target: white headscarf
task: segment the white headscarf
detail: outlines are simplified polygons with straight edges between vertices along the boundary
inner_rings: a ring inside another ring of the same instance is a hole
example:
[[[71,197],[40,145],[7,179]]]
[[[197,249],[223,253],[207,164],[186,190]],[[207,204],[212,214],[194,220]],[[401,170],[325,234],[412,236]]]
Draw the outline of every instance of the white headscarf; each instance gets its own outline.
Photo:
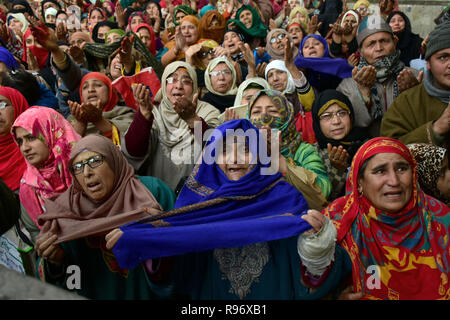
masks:
[[[283,71],[287,73],[287,82],[285,90],[281,93],[286,94],[290,94],[296,91],[295,83],[291,74],[286,67],[284,61],[280,60],[272,60],[267,66],[265,70],[265,77],[267,81],[267,78],[268,72],[273,69],[275,69]]]
[[[9,17],[12,17],[20,21],[23,25],[21,31],[23,35],[29,27],[29,23],[27,19],[26,18],[23,13],[8,13],[7,18],[7,22],[9,19]],[[9,26],[9,23],[8,24]]]
[[[205,71],[204,76],[205,85],[208,91],[214,94],[222,96],[231,95],[236,95],[237,91],[237,87],[236,84],[237,78],[236,71],[234,67],[230,61],[225,57],[218,57],[210,61]],[[220,63],[225,63],[232,73],[233,80],[232,81],[232,86],[230,90],[225,93],[220,93],[214,90],[212,86],[210,75],[210,72]]]
[[[252,84],[256,84],[261,86],[265,89],[270,89],[270,87],[268,83],[265,79],[258,77],[254,78],[252,78],[248,79],[241,83],[238,89],[234,103],[234,106],[238,106],[242,104],[242,100],[245,90]]]
[[[343,17],[341,21],[341,26],[343,26],[345,18],[349,15],[353,15],[355,17],[357,25],[358,23],[359,25],[359,18],[358,14],[354,11],[352,10],[350,10],[346,12]]]

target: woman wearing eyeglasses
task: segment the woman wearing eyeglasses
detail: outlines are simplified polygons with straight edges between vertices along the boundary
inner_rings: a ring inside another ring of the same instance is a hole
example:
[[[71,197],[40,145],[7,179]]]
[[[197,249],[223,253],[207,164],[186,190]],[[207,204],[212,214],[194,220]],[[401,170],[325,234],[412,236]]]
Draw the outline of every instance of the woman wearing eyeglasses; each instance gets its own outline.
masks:
[[[27,214],[22,216],[24,224],[34,240],[39,232],[37,218],[44,213],[44,199],[62,194],[72,183],[72,177],[69,171],[68,162],[73,145],[81,138],[66,119],[62,115],[50,108],[35,106],[20,114],[15,121],[11,129],[16,143],[25,161],[26,167],[20,182],[20,200]]]
[[[221,113],[225,112],[226,108],[232,107],[237,93],[237,79],[236,70],[232,63],[226,57],[219,57],[212,60],[205,71],[205,84],[208,91],[201,99],[217,108]]]
[[[268,34],[266,38],[266,44],[265,51],[269,54],[271,58],[270,60],[285,60],[285,48],[286,42],[282,39],[288,38],[289,43],[294,43],[292,38],[287,31],[283,29],[278,28],[276,29],[272,29]],[[292,60],[297,56],[298,52],[292,49]]]
[[[315,100],[312,108],[313,128],[317,142],[313,145],[318,152],[327,171],[332,186],[330,195],[327,199],[331,201],[343,195],[347,173],[347,169],[351,163],[353,157],[358,149],[368,138],[366,131],[360,128],[354,127],[354,112],[350,101],[345,95],[338,91],[330,89],[324,91],[317,96]]]
[[[149,299],[153,297],[148,286],[143,265],[130,270],[120,268],[114,256],[105,246],[104,234],[117,227],[140,218],[148,217],[151,210],[172,210],[175,198],[170,188],[158,179],[151,177],[135,177],[134,170],[117,147],[107,138],[94,134],[85,137],[78,141],[67,158],[67,167],[70,171],[73,184],[57,198],[44,201],[45,213],[38,217],[38,223],[42,228],[35,246],[38,254],[41,258],[39,265],[39,276],[49,282],[71,290],[75,289],[78,294],[93,299]],[[68,266],[78,266],[79,283],[68,279],[75,271]]]
[[[182,178],[188,176],[191,172],[197,159],[200,155],[202,141],[194,140],[195,124],[199,125],[198,135],[202,134],[209,127],[216,127],[219,123],[219,111],[211,105],[198,99],[197,77],[194,68],[187,63],[179,61],[171,63],[165,69],[161,81],[161,88],[155,96],[155,102],[160,104],[155,108],[149,99],[149,92],[144,85],[140,84],[132,87],[135,99],[139,106],[133,121],[125,135],[121,148],[127,158],[136,170],[141,170],[147,175],[157,177],[164,181],[174,190]]]

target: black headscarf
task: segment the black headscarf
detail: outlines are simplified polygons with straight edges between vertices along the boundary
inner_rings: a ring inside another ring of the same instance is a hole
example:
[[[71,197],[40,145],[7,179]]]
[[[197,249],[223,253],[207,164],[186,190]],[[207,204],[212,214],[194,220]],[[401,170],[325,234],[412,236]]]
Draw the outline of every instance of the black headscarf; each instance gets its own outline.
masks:
[[[60,10],[62,9],[59,3],[55,0],[43,0],[41,3],[41,11],[43,16],[45,12],[44,9],[44,5],[49,2],[53,3],[54,4],[58,7],[56,10]]]
[[[344,94],[336,90],[328,89],[320,93],[316,98],[313,104],[312,109],[313,127],[315,134],[315,136],[321,149],[326,149],[328,143],[337,147],[342,145],[350,155],[349,163],[356,152],[363,143],[368,140],[367,130],[361,129],[363,128],[354,127],[355,118],[354,114],[354,110],[350,101]],[[341,140],[328,139],[323,133],[320,127],[320,122],[319,115],[320,109],[332,100],[336,100],[345,105],[350,112],[350,116],[352,128],[347,136]]]
[[[0,235],[4,234],[7,231],[13,227],[18,220],[20,216],[20,208],[19,203],[15,195],[0,178]]]
[[[404,30],[395,34],[399,40],[397,47],[400,51],[400,60],[408,66],[411,60],[416,59],[420,57],[420,52],[421,44],[423,40],[419,35],[412,33],[411,24],[409,19],[403,12],[399,11],[393,11],[387,18],[388,25],[394,15],[399,15],[403,18],[405,22],[405,26]]]
[[[35,17],[35,15],[28,1],[24,0],[14,0],[12,3],[11,8],[12,8],[16,5],[21,5],[25,7],[24,9],[11,9],[10,12],[13,13],[28,13],[30,16]]]
[[[111,30],[113,29],[117,29],[119,28],[117,23],[106,20],[104,21],[98,22],[94,27],[92,33],[92,39],[97,43],[105,43],[105,40],[103,39],[99,39],[98,36],[98,29],[103,26],[107,26],[111,28]]]

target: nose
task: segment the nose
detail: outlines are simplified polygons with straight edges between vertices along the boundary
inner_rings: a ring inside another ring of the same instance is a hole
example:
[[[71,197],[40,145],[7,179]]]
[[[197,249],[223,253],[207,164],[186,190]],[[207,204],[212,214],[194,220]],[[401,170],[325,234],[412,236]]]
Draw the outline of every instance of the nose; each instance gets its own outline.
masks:
[[[92,175],[92,170],[89,166],[88,164],[84,164],[83,171],[83,176],[88,177]]]
[[[340,117],[335,113],[334,113],[332,117],[331,122],[334,124],[338,124],[342,121]]]
[[[388,185],[393,186],[398,186],[400,181],[399,176],[398,178],[397,171],[394,169],[393,169],[388,172],[388,179],[387,181]]]
[[[26,140],[27,139],[24,139],[20,147],[21,152],[24,154],[25,154],[30,151],[31,147],[30,146]]]

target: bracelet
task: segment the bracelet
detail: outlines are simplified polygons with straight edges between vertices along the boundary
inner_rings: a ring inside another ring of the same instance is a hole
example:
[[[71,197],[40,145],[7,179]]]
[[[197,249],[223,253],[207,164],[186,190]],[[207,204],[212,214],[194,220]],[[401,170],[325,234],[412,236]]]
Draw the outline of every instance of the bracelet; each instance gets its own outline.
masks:
[[[63,59],[60,61],[56,61],[53,56],[53,58],[52,58],[54,63],[57,65],[60,65],[66,62],[67,60],[67,56],[64,52],[64,59]]]

